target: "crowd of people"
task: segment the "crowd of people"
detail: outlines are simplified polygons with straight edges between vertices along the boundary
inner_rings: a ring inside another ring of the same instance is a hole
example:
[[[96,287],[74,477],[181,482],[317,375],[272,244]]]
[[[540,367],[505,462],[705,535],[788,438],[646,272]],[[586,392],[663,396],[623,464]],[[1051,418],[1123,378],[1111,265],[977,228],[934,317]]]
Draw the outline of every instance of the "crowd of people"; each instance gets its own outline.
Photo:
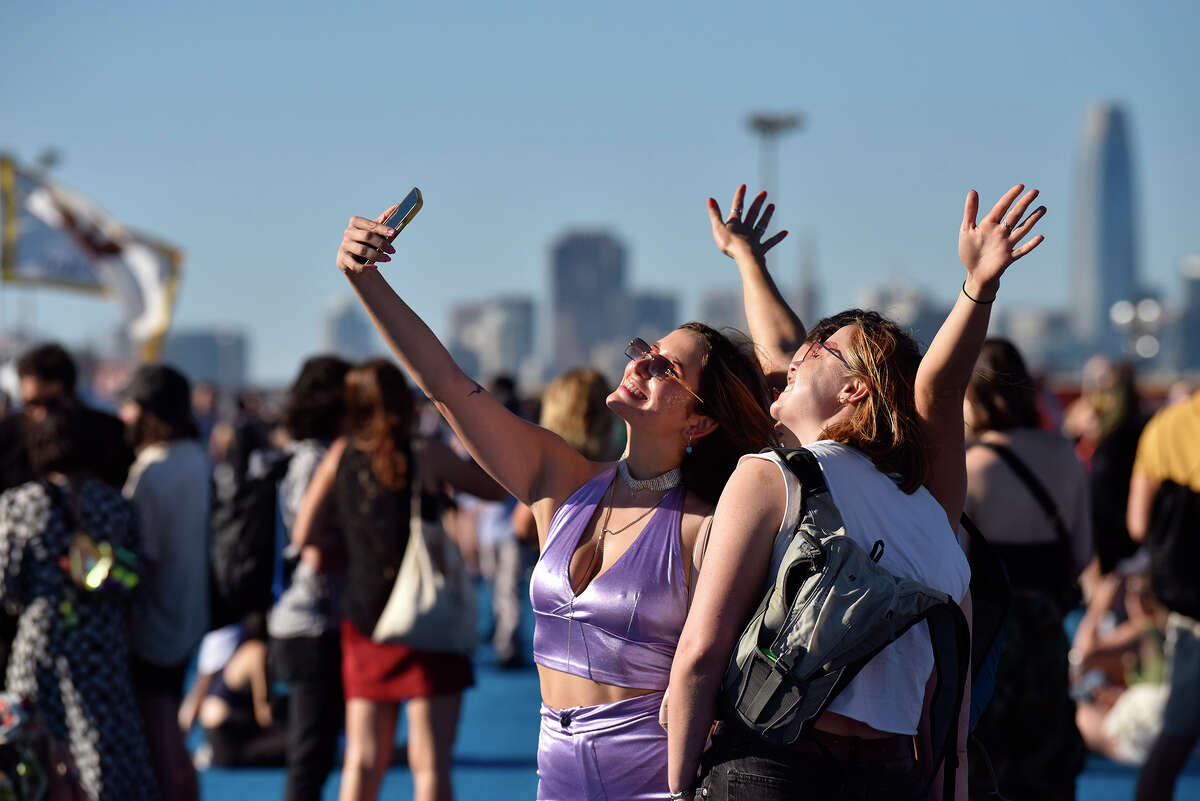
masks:
[[[404,286],[403,267],[382,275],[395,251],[386,215],[351,218],[336,259],[398,362],[317,356],[306,361],[276,411],[250,393],[230,403],[166,365],[140,366],[118,396],[116,417],[82,401],[74,361],[58,344],[35,347],[19,360],[20,408],[0,421],[0,596],[9,614],[5,693],[39,720],[64,755],[46,775],[89,799],[198,798],[197,765],[284,765],[287,799],[319,799],[341,756],[340,800],[375,799],[391,759],[403,706],[415,798],[452,798],[451,756],[463,695],[475,681],[469,645],[448,626],[443,644],[396,635],[392,609],[415,555],[447,545],[491,588],[491,642],[500,667],[521,667],[530,645],[541,688],[537,798],[790,798],[800,786],[833,798],[1071,798],[1088,749],[1120,762],[1143,763],[1138,798],[1167,798],[1200,733],[1200,607],[1179,571],[1200,517],[1200,394],[1187,395],[1150,418],[1130,368],[1100,359],[1087,365],[1082,396],[1061,413],[1008,341],[987,338],[990,310],[1006,270],[1039,245],[1037,192],[1014,187],[980,218],[978,196],[969,192],[959,232],[959,298],[928,349],[879,313],[850,309],[807,326],[788,308],[766,268],[766,255],[787,233],[767,234],[775,207],[739,187],[728,214],[708,200],[714,244],[738,266],[750,336],[694,322],[627,348],[628,363],[616,387],[593,369],[574,369],[549,384],[535,403],[522,402],[511,379],[491,377],[487,387],[466,374],[392,285]],[[979,637],[943,767],[935,760],[941,666],[925,626],[914,626],[875,650],[792,742],[769,742],[743,723],[730,696],[728,672],[748,620],[788,565],[813,489],[789,464],[797,448],[809,454],[849,537],[889,574],[919,583],[958,606]],[[988,557],[1001,566],[1003,598],[973,580]],[[535,621],[532,643],[521,643],[519,621],[528,602]],[[198,724],[205,745],[189,754],[187,735]],[[981,609],[1001,605],[995,627],[982,625]]]

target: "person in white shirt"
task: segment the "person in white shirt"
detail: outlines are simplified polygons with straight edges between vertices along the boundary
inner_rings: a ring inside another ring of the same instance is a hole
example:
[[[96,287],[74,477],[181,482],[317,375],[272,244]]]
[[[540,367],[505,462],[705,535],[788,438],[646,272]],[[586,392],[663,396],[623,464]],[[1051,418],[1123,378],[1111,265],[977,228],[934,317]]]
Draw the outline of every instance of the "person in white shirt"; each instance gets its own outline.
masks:
[[[191,411],[189,382],[181,373],[163,364],[140,367],[119,395],[119,413],[136,453],[123,493],[137,509],[142,543],[139,591],[132,617],[132,670],[135,692],[147,737],[154,771],[162,796],[187,800],[197,798],[197,778],[176,720],[190,654],[208,627],[208,564],[210,477],[207,455],[199,442]]]
[[[1037,192],[1029,192],[1010,209],[1024,187],[1013,187],[978,224],[978,196],[969,192],[959,238],[959,255],[968,273],[958,300],[924,358],[916,342],[898,326],[874,313],[854,309],[826,319],[808,332],[783,301],[766,271],[763,255],[781,236],[759,241],[773,210],[761,192],[742,217],[745,186],[735,192],[732,215],[723,219],[715,201],[708,204],[717,246],[739,264],[751,333],[769,375],[786,373],[786,386],[770,409],[783,445],[812,450],[844,520],[846,534],[866,547],[883,535],[887,541],[880,565],[902,577],[915,579],[951,595],[968,609],[969,567],[954,535],[965,497],[962,402],[975,358],[986,334],[989,308],[1006,267],[1041,243],[1042,236],[1019,244],[1046,210],[1039,208],[1022,220]],[[914,755],[914,735],[922,757],[929,755],[923,708],[934,668],[927,627],[918,625],[878,654],[830,705],[809,736],[788,747],[774,747],[729,725],[718,735],[706,760],[701,792],[707,799],[783,799],[802,791],[814,797],[919,799],[942,790]],[[691,607],[673,661],[666,714],[671,798],[691,798],[701,754],[716,712],[716,697],[732,648],[780,559],[799,513],[799,486],[773,455],[744,457],[721,494]],[[958,733],[961,770],[956,776],[959,798],[966,798],[965,746],[967,695]]]

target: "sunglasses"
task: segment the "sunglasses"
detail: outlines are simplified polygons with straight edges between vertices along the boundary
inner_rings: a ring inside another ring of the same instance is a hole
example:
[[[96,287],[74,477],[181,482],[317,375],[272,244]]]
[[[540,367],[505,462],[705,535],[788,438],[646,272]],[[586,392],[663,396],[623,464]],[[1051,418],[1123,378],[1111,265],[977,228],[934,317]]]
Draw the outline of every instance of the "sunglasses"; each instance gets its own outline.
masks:
[[[845,365],[850,370],[850,366],[845,358],[838,352],[825,344],[825,340],[814,340],[810,345],[808,349],[799,361],[801,363],[810,356],[811,356],[815,348],[819,347],[830,354]]]
[[[625,352],[626,357],[633,361],[649,360],[648,371],[651,377],[657,379],[670,378],[674,380],[699,402],[705,402],[684,383],[669,360],[660,354],[653,352],[653,347],[640,338],[634,338],[630,342]]]

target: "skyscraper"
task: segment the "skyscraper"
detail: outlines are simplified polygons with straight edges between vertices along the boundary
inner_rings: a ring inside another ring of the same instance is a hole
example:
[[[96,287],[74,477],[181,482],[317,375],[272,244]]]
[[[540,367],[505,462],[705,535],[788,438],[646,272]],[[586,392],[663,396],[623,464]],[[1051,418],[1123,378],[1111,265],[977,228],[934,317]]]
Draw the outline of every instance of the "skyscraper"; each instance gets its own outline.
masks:
[[[247,384],[248,340],[244,331],[234,328],[196,328],[196,329],[172,331],[165,340],[162,358],[165,363],[173,365],[182,372],[194,383],[207,383],[222,389],[235,390],[243,388]]]
[[[553,245],[551,255],[551,341],[553,370],[560,371],[590,364],[597,349],[611,348],[615,342],[629,336],[625,331],[628,319],[625,284],[626,252],[624,245],[612,234],[605,232],[568,232]]]
[[[1180,264],[1180,273],[1183,284],[1183,306],[1179,324],[1179,338],[1181,346],[1179,363],[1180,369],[1191,370],[1200,370],[1200,253],[1187,255]]]
[[[465,370],[479,380],[489,380],[501,374],[519,375],[525,362],[532,354],[534,334],[534,304],[531,298],[518,296],[494,297],[483,301],[458,304],[451,311],[451,351]],[[473,369],[469,369],[464,361],[469,362]]]
[[[1112,355],[1119,355],[1122,349],[1122,336],[1110,322],[1109,315],[1113,304],[1122,300],[1137,302],[1139,289],[1137,280],[1135,198],[1126,115],[1121,108],[1112,104],[1100,104],[1089,109],[1084,123],[1082,147],[1078,170],[1072,250],[1072,329],[1081,344]]]
[[[335,301],[329,306],[324,316],[324,349],[353,362],[363,361],[375,355],[378,351],[376,334],[360,304],[348,298],[343,298]]]

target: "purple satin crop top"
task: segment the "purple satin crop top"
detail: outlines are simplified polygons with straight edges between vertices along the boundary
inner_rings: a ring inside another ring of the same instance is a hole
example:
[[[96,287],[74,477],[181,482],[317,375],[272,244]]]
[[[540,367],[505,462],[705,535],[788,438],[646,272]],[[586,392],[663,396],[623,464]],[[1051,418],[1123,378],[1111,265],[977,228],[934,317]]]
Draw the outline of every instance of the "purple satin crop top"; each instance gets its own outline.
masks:
[[[582,534],[614,476],[615,468],[605,471],[575,491],[553,516],[544,549],[533,571],[530,588],[531,605],[535,615],[534,660],[539,665],[610,685],[653,690],[666,690],[670,668],[688,608],[688,593],[680,543],[682,508],[685,492],[681,486],[671,490],[632,544],[610,568],[594,578],[577,597],[571,589],[569,563]]]

